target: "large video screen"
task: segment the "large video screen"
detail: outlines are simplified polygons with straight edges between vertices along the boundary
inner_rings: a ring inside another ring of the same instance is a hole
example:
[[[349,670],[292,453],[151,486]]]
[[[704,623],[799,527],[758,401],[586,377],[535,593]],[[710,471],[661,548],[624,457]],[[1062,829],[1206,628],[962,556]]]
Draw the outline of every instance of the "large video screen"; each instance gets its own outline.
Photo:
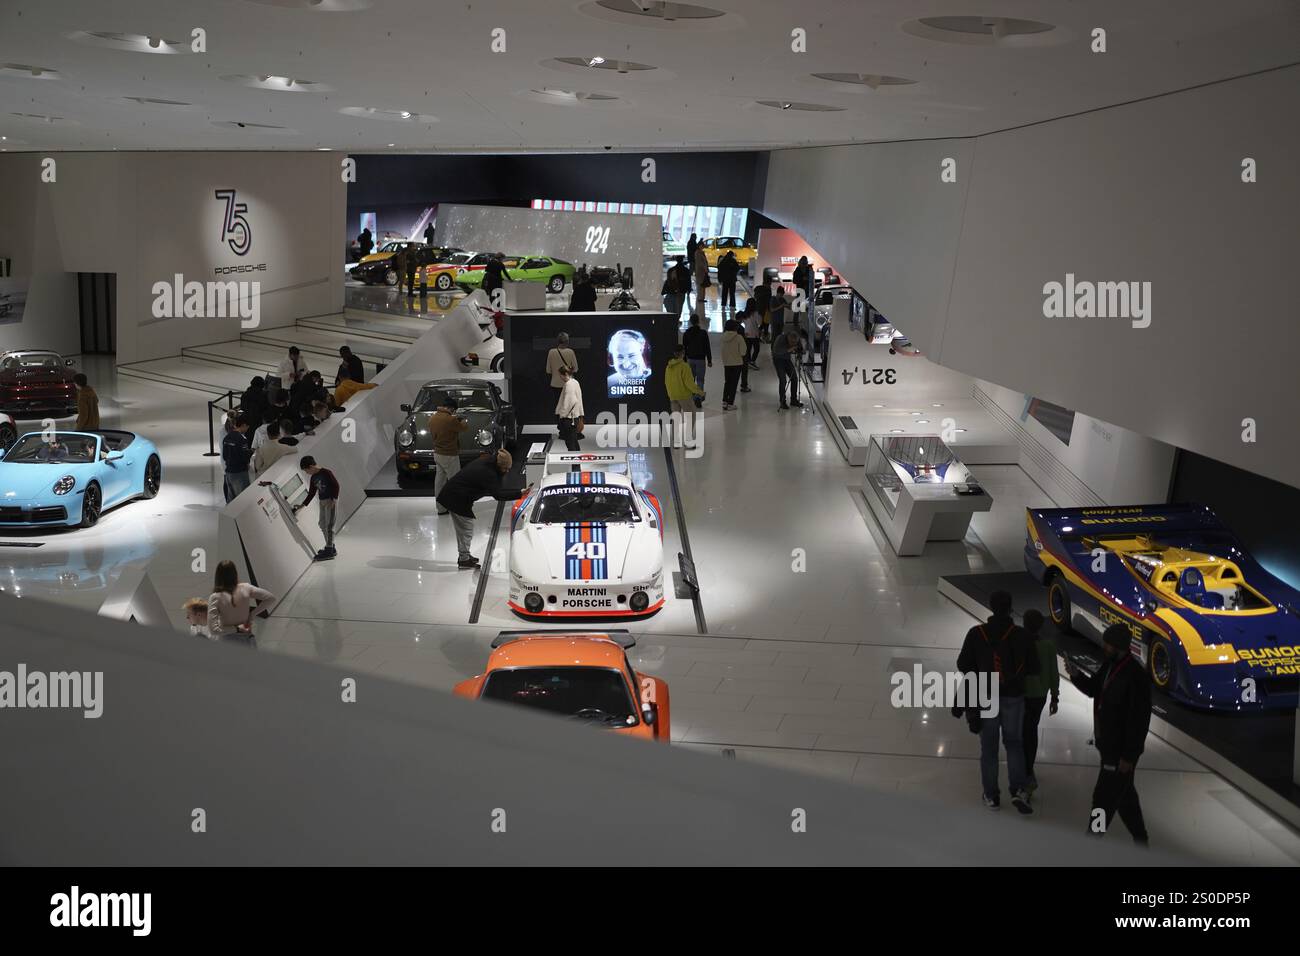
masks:
[[[584,410],[588,423],[601,411],[619,412],[621,405],[628,413],[666,411],[669,405],[663,374],[677,342],[678,328],[672,317],[662,312],[598,312],[590,313],[526,313],[507,316],[505,334],[510,394],[521,424],[553,424],[558,394],[545,370],[547,357],[560,332],[566,332],[578,364],[577,379],[582,388]]]
[[[633,286],[644,297],[656,302],[662,282],[662,232],[656,216],[538,210],[510,207],[449,205],[440,208],[436,228],[436,244],[478,252],[501,252],[509,256],[558,258],[577,267],[582,265],[632,268]]]

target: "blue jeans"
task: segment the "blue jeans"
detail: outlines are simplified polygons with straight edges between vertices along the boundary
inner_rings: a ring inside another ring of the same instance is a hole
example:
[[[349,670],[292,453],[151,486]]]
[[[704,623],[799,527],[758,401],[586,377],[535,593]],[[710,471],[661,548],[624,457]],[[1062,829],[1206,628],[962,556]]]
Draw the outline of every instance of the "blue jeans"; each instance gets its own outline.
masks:
[[[999,793],[999,734],[1007,753],[1009,788],[1012,794],[1026,788],[1025,761],[1023,742],[1024,698],[1000,696],[998,700],[999,712],[995,718],[983,718],[981,722],[980,739],[981,744],[980,765],[984,796],[997,797]]]
[[[697,385],[702,391],[704,388],[705,377],[707,365],[707,360],[703,359],[687,359],[688,363],[691,369]],[[695,401],[697,406],[701,405],[701,401],[697,395]]]
[[[238,472],[239,473],[226,472],[224,476],[225,482],[225,495],[227,504],[250,486],[250,475],[248,471]]]

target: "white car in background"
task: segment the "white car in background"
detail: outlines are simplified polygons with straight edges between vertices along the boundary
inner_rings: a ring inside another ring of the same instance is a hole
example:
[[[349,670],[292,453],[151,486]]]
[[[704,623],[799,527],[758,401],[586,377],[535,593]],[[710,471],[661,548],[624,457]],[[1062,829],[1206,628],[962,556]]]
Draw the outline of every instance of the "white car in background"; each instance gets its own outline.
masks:
[[[629,476],[599,469],[627,461],[625,453],[610,452],[549,454],[545,474],[528,495],[517,502],[513,509],[508,607],[526,619],[652,616],[665,602],[663,574],[662,507],[654,495],[636,488]],[[567,470],[576,466],[591,470]]]

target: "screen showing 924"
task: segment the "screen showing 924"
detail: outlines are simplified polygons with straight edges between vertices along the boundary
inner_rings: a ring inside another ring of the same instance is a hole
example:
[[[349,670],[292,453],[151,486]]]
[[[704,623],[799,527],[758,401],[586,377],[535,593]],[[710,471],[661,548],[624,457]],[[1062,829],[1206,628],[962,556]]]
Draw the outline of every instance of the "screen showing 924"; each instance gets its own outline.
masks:
[[[630,328],[621,328],[614,331],[609,337],[607,345],[607,362],[609,369],[607,380],[607,393],[610,398],[625,398],[629,396],[645,396],[652,371],[652,349],[647,337],[640,331]]]

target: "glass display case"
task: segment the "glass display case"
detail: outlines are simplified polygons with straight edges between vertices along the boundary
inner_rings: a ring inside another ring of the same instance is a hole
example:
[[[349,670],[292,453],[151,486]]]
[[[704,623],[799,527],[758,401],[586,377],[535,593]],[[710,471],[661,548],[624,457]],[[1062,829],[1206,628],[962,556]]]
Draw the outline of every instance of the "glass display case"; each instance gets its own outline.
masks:
[[[900,554],[918,554],[926,540],[958,540],[965,535],[972,513],[991,508],[991,500],[968,469],[938,435],[891,435],[871,435],[866,461],[863,493]]]

